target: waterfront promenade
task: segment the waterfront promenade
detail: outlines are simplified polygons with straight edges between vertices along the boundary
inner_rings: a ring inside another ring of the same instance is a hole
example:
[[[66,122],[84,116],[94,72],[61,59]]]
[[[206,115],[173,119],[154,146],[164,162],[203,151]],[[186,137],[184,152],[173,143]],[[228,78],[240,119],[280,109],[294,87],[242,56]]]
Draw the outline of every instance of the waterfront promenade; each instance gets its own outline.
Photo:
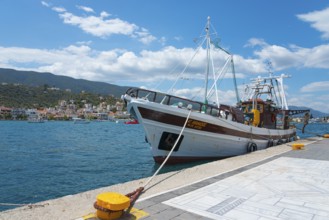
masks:
[[[329,139],[315,138],[309,138],[296,142],[305,144],[305,150],[292,150],[290,143],[244,155],[212,162],[194,167],[157,176],[137,202],[134,207],[141,211],[140,219],[277,219],[329,219]],[[35,204],[30,207],[26,206],[0,213],[0,220],[21,219],[78,219],[83,216],[95,212],[93,205],[98,194],[109,191],[125,194],[133,191],[147,182],[148,178],[146,178],[64,197]],[[132,215],[125,219],[135,219]]]

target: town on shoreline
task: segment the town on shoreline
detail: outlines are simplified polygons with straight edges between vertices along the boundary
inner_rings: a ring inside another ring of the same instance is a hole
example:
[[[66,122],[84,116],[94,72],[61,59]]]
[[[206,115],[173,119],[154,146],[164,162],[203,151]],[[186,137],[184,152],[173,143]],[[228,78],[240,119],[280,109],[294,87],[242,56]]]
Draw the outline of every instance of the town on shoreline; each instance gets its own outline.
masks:
[[[68,121],[76,119],[101,120],[127,119],[131,116],[124,111],[124,103],[117,101],[114,105],[110,105],[105,102],[101,102],[97,105],[93,105],[85,101],[82,108],[78,108],[78,105],[76,105],[74,100],[67,101],[65,100],[60,100],[58,104],[54,107],[32,108],[15,108],[0,106],[0,120],[47,120]]]

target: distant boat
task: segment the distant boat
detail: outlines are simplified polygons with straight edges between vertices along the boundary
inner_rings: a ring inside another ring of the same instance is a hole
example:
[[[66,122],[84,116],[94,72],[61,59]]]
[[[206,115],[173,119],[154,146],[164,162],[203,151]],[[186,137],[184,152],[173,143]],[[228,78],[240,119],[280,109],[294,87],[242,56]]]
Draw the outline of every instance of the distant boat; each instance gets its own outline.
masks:
[[[117,119],[113,117],[109,117],[108,119],[111,123],[112,122],[118,123],[118,120]]]
[[[310,120],[309,118],[309,123],[319,123],[324,122],[324,120],[323,122],[321,118],[311,118]]]
[[[218,39],[209,39],[217,32],[209,33],[212,27],[209,17],[204,34],[196,51],[177,79],[169,92],[162,92],[136,88],[129,89],[122,97],[127,104],[127,111],[142,124],[145,132],[147,142],[151,145],[154,161],[160,163],[164,161],[169,152],[173,149],[173,152],[167,163],[178,163],[209,159],[219,159],[243,154],[281,144],[296,139],[296,128],[289,126],[289,116],[306,112],[310,110],[289,110],[284,91],[283,79],[289,77],[285,75],[275,76],[270,72],[269,77],[260,77],[253,79],[251,85],[246,88],[244,98],[240,100],[236,83],[233,56],[229,52],[218,45]],[[178,81],[185,78],[184,71],[190,78],[193,74],[184,70],[197,69],[205,72],[205,77],[202,83],[203,88],[193,94],[191,99],[175,95],[174,88]],[[233,80],[234,90],[228,91],[235,91],[237,102],[236,106],[220,104],[220,98],[225,99],[225,97],[220,97],[218,90],[220,83],[224,78],[226,71]],[[214,58],[222,57],[226,55],[222,67],[214,67],[216,63],[220,63],[223,58],[214,62]],[[200,68],[196,66],[201,60],[205,60],[205,67]],[[196,59],[197,54],[204,55],[205,59]],[[199,94],[203,94],[199,101],[195,99]],[[189,69],[189,64],[194,65]]]
[[[41,118],[28,118],[28,122],[31,123],[44,123],[45,121]]]
[[[72,118],[74,122],[74,124],[89,124],[90,122],[90,120],[88,120],[80,118]]]

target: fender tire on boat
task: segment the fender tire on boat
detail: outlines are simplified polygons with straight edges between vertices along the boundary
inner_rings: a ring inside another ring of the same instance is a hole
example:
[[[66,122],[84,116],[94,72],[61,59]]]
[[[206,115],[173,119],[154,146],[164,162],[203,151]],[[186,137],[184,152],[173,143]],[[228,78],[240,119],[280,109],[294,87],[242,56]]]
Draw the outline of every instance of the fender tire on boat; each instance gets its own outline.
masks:
[[[277,145],[279,145],[283,144],[283,140],[281,139],[280,139],[277,141]]]
[[[271,147],[275,144],[274,143],[273,139],[269,139],[268,143],[267,144],[267,148]]]
[[[256,151],[257,151],[257,147],[256,143],[250,142],[249,142],[247,146],[247,152],[250,153]]]

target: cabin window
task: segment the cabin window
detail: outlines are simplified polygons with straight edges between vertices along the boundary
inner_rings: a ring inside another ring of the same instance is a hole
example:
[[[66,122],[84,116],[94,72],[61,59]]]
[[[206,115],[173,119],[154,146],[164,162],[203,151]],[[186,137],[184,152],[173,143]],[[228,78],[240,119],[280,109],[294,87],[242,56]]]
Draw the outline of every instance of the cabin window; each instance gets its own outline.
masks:
[[[247,110],[246,109],[247,113],[251,113],[252,111],[252,105],[250,104],[246,106]]]
[[[136,118],[138,118],[136,113],[134,109],[132,108],[131,107],[130,113],[132,118],[138,119]]]
[[[263,104],[258,104],[257,106],[257,110],[261,113],[263,113],[263,107],[264,109]]]
[[[242,106],[242,109],[244,113],[251,113],[252,111],[252,105],[251,104],[247,104],[247,105]]]
[[[212,109],[211,111],[211,115],[217,117],[221,114],[220,113],[218,109]]]
[[[174,145],[179,135],[174,133],[164,132],[163,133],[160,140],[159,144],[158,149],[163,150],[170,151]],[[183,135],[182,135],[175,148],[174,151],[178,151],[180,145],[184,137]]]

